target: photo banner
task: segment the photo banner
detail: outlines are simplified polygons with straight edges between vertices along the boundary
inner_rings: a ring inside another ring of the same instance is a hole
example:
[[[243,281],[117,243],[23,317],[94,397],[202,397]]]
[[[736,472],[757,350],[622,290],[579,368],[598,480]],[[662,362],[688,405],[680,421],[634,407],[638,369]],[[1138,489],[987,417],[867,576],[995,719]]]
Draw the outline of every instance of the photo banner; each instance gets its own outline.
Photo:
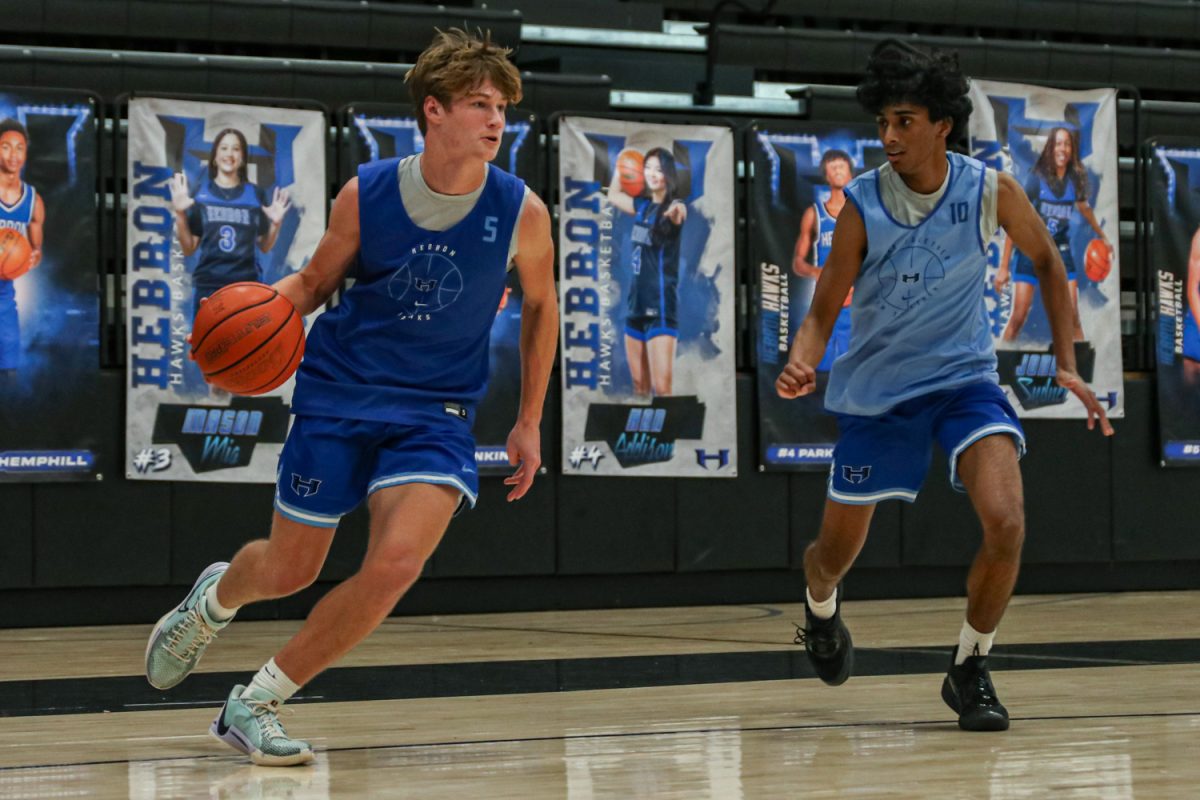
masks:
[[[129,103],[127,238],[128,387],[125,467],[127,477],[137,479],[275,483],[278,456],[287,433],[293,380],[262,396],[240,397],[209,387],[188,355],[188,338],[199,301],[231,282],[252,280],[270,284],[305,267],[326,227],[326,116],[318,111],[139,97]]]
[[[563,465],[564,474],[675,477],[734,477],[737,471],[734,300],[735,191],[733,133],[727,127],[655,124],[630,120],[562,117],[559,127],[559,246],[562,323]]]
[[[0,235],[4,244],[0,256],[0,482],[29,482],[95,480],[102,477],[112,454],[99,451],[108,422],[96,412],[99,389],[99,334],[96,99],[82,92],[0,88]]]
[[[1151,262],[1157,278],[1158,316],[1156,351],[1161,451],[1160,460],[1164,466],[1200,466],[1200,140],[1173,146],[1155,143],[1149,167],[1151,171],[1150,193],[1154,235],[1151,239]]]
[[[849,333],[849,305],[843,308],[825,355],[818,367],[816,392],[794,400],[782,400],[775,391],[775,381],[787,361],[790,346],[809,309],[820,270],[828,254],[837,217],[845,201],[844,186],[856,176],[881,164],[885,156],[873,126],[773,125],[769,128],[754,126],[749,133],[748,158],[752,165],[750,203],[751,258],[757,269],[757,379],[759,414],[759,462],[765,470],[828,470],[837,436],[836,420],[824,411],[824,395],[831,362],[844,350]]]
[[[974,108],[969,122],[970,154],[999,171],[1011,174],[1025,191],[1054,238],[1068,274],[1077,318],[1074,333],[1077,371],[1107,407],[1109,417],[1124,417],[1124,403],[1120,321],[1119,223],[1118,208],[1117,98],[1115,89],[1069,90],[987,81],[972,81],[970,95]],[[1031,261],[1009,244],[1001,228],[989,244],[985,298],[990,326],[996,345],[1001,385],[1022,418],[1086,418],[1087,410],[1075,395],[1055,383],[1056,363],[1052,353],[1051,333]]]
[[[515,269],[509,272],[505,293],[492,328],[490,341],[488,389],[478,408],[474,430],[478,474],[510,474],[514,468],[508,464],[506,443],[519,409],[521,380],[519,343],[522,312],[522,295],[517,273]],[[348,113],[353,134],[350,139],[350,163],[356,165],[370,161],[411,155],[424,150],[424,140],[410,106],[351,106]],[[539,152],[535,118],[513,114],[506,124],[498,154],[492,164],[523,179],[536,192]]]

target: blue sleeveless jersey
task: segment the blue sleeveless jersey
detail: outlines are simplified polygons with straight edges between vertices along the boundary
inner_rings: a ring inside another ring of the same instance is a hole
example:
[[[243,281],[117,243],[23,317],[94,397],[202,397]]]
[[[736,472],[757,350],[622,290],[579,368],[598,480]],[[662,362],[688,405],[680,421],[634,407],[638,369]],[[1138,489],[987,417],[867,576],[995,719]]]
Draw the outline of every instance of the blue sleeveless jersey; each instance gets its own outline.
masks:
[[[505,285],[510,243],[524,196],[524,182],[490,165],[484,189],[468,215],[445,232],[428,231],[414,224],[404,208],[399,191],[398,158],[361,165],[358,169],[360,245],[357,279],[336,308],[319,315],[307,338],[306,352],[298,372],[292,407],[293,413],[402,423],[419,421],[431,413],[442,414],[445,402],[460,404],[468,414],[485,392],[488,373],[489,336]]]
[[[915,227],[898,223],[883,205],[877,169],[858,177],[845,190],[865,222],[868,249],[854,287],[850,349],[833,364],[826,394],[826,408],[837,413],[872,416],[882,414],[900,402],[931,392],[955,388],[983,379],[997,383],[996,362],[985,309],[986,266],[985,245],[980,236],[980,217],[985,168],[981,162],[949,152],[949,183],[935,209]]]
[[[1037,211],[1043,220],[1057,245],[1069,245],[1069,228],[1072,214],[1079,199],[1074,181],[1068,176],[1062,181],[1061,194],[1055,192],[1044,176],[1035,173],[1027,184],[1026,192]]]
[[[815,203],[817,225],[814,240],[813,265],[822,268],[830,254],[832,247],[833,232],[836,225],[836,218],[829,214],[826,208],[824,199]]]
[[[206,181],[195,194],[195,202],[188,212],[189,230],[199,238],[199,256],[193,272],[193,282],[198,286],[211,289],[239,281],[256,281],[260,279],[256,261],[257,238],[267,232],[270,224],[262,210],[262,198],[254,185],[248,182],[228,189]]]
[[[33,217],[36,201],[36,191],[31,184],[22,181],[21,186],[22,192],[20,197],[14,205],[9,206],[0,201],[0,228],[14,229],[27,239],[29,235],[28,229]],[[11,280],[0,279],[0,298],[8,299],[15,296],[15,291]]]

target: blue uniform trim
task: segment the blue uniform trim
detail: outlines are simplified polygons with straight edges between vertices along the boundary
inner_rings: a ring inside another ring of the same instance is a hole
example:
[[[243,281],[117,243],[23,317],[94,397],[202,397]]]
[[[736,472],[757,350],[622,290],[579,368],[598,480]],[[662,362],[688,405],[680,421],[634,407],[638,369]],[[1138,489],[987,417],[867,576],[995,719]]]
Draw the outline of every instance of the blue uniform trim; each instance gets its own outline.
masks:
[[[448,474],[426,473],[404,473],[378,478],[370,483],[367,492],[368,496],[381,489],[400,485],[416,483],[442,485],[449,485],[459,490],[473,509],[476,505],[477,497],[465,483],[456,476]]]
[[[955,179],[954,159],[948,159],[948,174],[945,190],[934,207],[921,221],[914,225],[907,225],[895,219],[886,205],[882,196],[881,181],[877,169],[873,176],[878,202],[883,212],[892,223],[902,228],[913,230],[921,227],[928,221],[934,218],[950,193]]]
[[[917,493],[899,488],[881,491],[868,495],[850,495],[837,492],[832,486],[831,479],[827,494],[829,498],[841,503],[851,505],[870,505],[887,499],[897,499],[912,503],[916,501]]]
[[[954,449],[949,457],[949,473],[951,487],[958,491],[965,492],[965,488],[959,479],[957,467],[959,458],[966,449],[976,442],[988,436],[1000,434],[1010,434],[1015,440],[1019,459],[1025,455],[1026,447],[1023,431],[1011,425],[1000,423],[996,423],[983,426],[967,435]]]
[[[625,328],[625,333],[632,338],[644,342],[660,336],[669,336],[678,338],[679,334],[678,329],[665,326],[658,326],[650,328],[643,332],[632,326],[627,325]]]
[[[979,189],[976,201],[977,210],[975,226],[980,247],[980,251],[986,256],[986,244],[983,239],[981,228],[982,216],[982,200],[987,181],[986,180],[986,166],[981,173],[979,184]]]
[[[324,515],[307,512],[294,508],[282,502],[277,493],[274,504],[276,509],[281,515],[290,520],[303,524],[315,527],[330,528],[336,528],[344,514],[334,515]]]

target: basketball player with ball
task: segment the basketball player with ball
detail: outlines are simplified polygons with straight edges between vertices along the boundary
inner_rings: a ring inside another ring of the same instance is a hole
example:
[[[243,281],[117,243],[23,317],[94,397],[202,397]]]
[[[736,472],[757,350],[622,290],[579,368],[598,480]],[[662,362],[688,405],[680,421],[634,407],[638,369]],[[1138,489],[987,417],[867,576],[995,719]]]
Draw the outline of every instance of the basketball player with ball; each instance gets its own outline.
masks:
[[[204,570],[183,602],[156,624],[146,651],[147,677],[159,689],[176,685],[193,670],[205,650],[243,604],[294,594],[317,579],[340,518],[366,499],[371,520],[367,553],[359,571],[324,595],[298,633],[244,686],[233,687],[210,732],[261,764],[297,765],[313,760],[311,745],[288,735],[278,720],[280,705],[374,630],[420,574],[457,509],[475,503],[478,486],[471,426],[487,380],[489,333],[513,263],[524,295],[520,344],[522,392],[517,421],[508,438],[510,502],[525,496],[541,463],[539,423],[559,332],[550,220],[545,204],[518,179],[489,164],[499,149],[508,105],[522,98],[520,75],[501,46],[452,29],[439,34],[406,76],[426,145],[421,155],[364,164],[336,196],[328,228],[308,266],[275,284],[301,317],[319,308],[341,284],[352,262],[358,262],[357,281],[312,325],[293,397],[294,421],[281,456],[273,525],[268,539],[247,543],[229,564],[218,562]]]
[[[29,141],[25,127],[15,120],[5,119],[0,122],[0,374],[12,374],[20,365],[20,327],[14,281],[41,263],[45,212],[43,200],[33,186],[22,179],[22,172],[28,156]]]
[[[1055,241],[1016,180],[946,148],[961,137],[971,111],[967,82],[954,56],[887,39],[874,49],[856,94],[863,109],[874,115],[888,163],[850,181],[812,304],[775,386],[785,400],[813,392],[820,361],[846,295],[853,289],[851,345],[830,371],[824,404],[837,418],[839,428],[820,533],[805,552],[806,622],[798,635],[818,676],[829,685],[842,684],[852,673],[853,644],[840,613],[840,583],[862,548],[876,504],[885,499],[915,500],[928,469],[934,440],[948,453],[951,485],[969,496],[982,524],[983,542],[967,577],[967,613],[942,688],[942,698],[957,713],[959,728],[972,731],[1006,730],[1010,721],[991,681],[986,658],[1016,580],[1024,531],[1023,492],[1018,460],[1025,446],[1023,429],[1000,387],[984,299],[987,243],[999,225],[1032,262],[1052,328],[1058,384],[1074,393],[1088,410],[1088,427],[1112,434],[1104,409],[1075,370],[1071,295]]]

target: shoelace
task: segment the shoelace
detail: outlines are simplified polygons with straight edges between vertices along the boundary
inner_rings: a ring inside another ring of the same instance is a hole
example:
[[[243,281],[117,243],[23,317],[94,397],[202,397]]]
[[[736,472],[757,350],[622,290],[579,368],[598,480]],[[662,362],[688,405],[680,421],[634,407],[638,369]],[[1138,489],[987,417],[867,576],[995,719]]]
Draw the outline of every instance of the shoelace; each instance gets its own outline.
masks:
[[[217,632],[208,625],[197,608],[191,608],[184,619],[172,632],[166,644],[166,651],[183,662],[188,662],[202,647],[206,647],[216,638]],[[186,636],[192,633],[199,626],[186,647],[182,651],[176,650]]]
[[[806,646],[811,642],[813,651],[819,656],[825,657],[833,655],[837,651],[838,643],[835,631],[831,630],[827,631],[818,629],[807,630],[798,624],[793,623],[796,629],[794,640],[795,644]]]
[[[993,706],[999,703],[998,698],[994,695],[994,690],[987,676],[983,671],[979,671],[973,677],[974,699],[977,705],[984,706]]]
[[[265,738],[280,738],[289,739],[285,729],[277,717],[281,710],[276,701],[259,701],[242,699],[242,702],[251,709],[261,732]]]

